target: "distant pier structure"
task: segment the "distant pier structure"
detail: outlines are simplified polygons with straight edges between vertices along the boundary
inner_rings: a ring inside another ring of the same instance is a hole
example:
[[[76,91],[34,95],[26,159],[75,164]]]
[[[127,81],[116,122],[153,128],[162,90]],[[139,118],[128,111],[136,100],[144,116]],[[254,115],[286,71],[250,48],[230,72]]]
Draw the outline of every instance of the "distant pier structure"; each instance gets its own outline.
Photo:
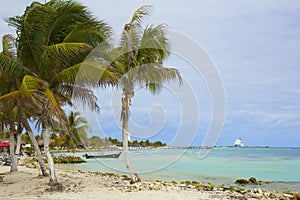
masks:
[[[214,147],[206,146],[167,146],[163,148],[167,149],[211,149]]]

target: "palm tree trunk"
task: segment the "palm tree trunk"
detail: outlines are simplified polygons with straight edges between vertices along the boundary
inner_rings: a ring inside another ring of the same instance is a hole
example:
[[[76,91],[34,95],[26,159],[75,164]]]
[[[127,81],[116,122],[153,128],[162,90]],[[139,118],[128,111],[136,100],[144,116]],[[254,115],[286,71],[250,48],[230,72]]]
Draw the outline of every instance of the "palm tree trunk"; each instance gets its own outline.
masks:
[[[20,122],[18,124],[18,128],[16,132],[16,149],[15,151],[16,159],[18,159],[20,153],[21,137],[22,132],[23,128]]]
[[[1,122],[1,128],[0,132],[1,134],[0,138],[3,138],[4,136],[4,123]]]
[[[44,143],[44,148],[47,159],[49,170],[49,183],[52,184],[56,183],[58,182],[55,171],[54,163],[53,159],[49,150],[49,130],[48,126],[47,119],[43,119],[43,123],[42,124],[43,128],[42,131]]]
[[[41,173],[42,171],[43,176],[48,176],[47,170],[44,162],[43,157],[40,150],[37,142],[31,129],[25,128],[32,143],[34,147],[36,155],[37,155],[38,161],[41,168]]]
[[[16,139],[16,149],[15,153],[18,157],[20,153],[21,138],[21,134],[18,133]]]
[[[15,129],[16,128],[12,127],[10,129],[10,153],[11,163],[11,167],[10,172],[12,172],[12,173],[17,171],[17,160],[15,156],[14,145],[15,147]]]
[[[122,99],[122,133],[123,149],[126,165],[126,167],[128,170],[131,176],[131,182],[133,183],[141,181],[140,177],[138,175],[134,170],[131,164],[130,157],[129,158],[128,143],[129,132],[128,128],[129,114],[129,109],[131,98],[131,92],[127,93],[128,92],[124,92]]]
[[[28,122],[24,112],[23,113],[22,107],[19,102],[19,99],[18,102],[18,114],[20,118],[21,123],[22,123],[25,128],[32,143],[34,147],[35,151],[35,152],[37,155],[38,160],[43,176],[48,176],[48,175],[43,158],[37,142],[35,138],[31,128]]]

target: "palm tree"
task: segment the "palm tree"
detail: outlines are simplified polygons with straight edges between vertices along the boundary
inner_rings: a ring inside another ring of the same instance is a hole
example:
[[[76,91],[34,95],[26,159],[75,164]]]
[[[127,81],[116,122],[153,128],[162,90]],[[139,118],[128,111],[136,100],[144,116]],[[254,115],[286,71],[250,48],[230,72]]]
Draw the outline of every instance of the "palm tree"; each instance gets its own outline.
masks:
[[[110,28],[102,21],[96,19],[87,11],[86,7],[73,1],[52,0],[44,4],[38,2],[34,2],[27,7],[23,15],[11,18],[9,18],[9,25],[15,28],[17,33],[17,61],[9,59],[0,56],[0,63],[2,70],[8,73],[24,75],[21,86],[22,90],[20,92],[26,100],[30,100],[35,108],[34,115],[40,119],[42,125],[45,149],[49,166],[50,176],[50,182],[57,182],[52,158],[49,152],[49,132],[50,128],[55,122],[57,118],[64,129],[68,132],[66,115],[61,107],[66,104],[71,104],[70,99],[74,88],[78,88],[81,92],[72,97],[81,101],[92,109],[97,110],[99,109],[94,95],[90,90],[74,84],[82,62],[88,53],[110,35]],[[93,68],[91,74],[85,74],[86,77],[95,76],[95,72],[105,74],[102,79],[92,82],[95,86],[104,85],[111,82],[114,78],[112,73],[103,67],[90,63],[89,67]],[[90,85],[92,80],[86,79]]]
[[[9,127],[10,137],[10,146],[11,168],[11,172],[17,171],[17,163],[18,159],[17,155],[19,154],[20,142],[20,135],[22,132],[23,127],[17,115],[17,110],[16,103],[14,102],[5,103],[5,107],[2,102],[1,102],[1,120],[3,126]],[[3,49],[0,54],[7,57],[11,59],[16,59],[15,48],[15,40],[12,35],[7,34],[2,37],[2,43]],[[0,83],[1,87],[0,96],[4,95],[9,92],[16,88],[16,77],[13,76],[4,72],[0,72],[0,77],[1,81]],[[15,139],[17,139],[17,147],[15,153]]]
[[[70,147],[72,148],[78,143],[86,143],[88,139],[87,135],[87,131],[91,130],[90,129],[90,127],[88,124],[86,119],[82,117],[80,117],[80,113],[71,111],[69,115],[68,116],[68,126],[69,130],[68,132],[72,134],[65,134],[67,133],[63,130],[65,129],[55,130],[55,131],[59,133],[61,137],[60,138],[58,142],[60,145],[61,146],[67,146],[69,149]]]
[[[9,116],[14,113],[18,116],[18,121],[13,121],[9,120],[11,134],[15,133],[15,127],[17,124],[19,135],[22,131],[22,126],[26,126],[25,127],[31,140],[34,145],[35,149],[41,169],[43,175],[47,176],[46,168],[43,160],[42,155],[35,139],[32,131],[23,112],[23,110],[25,99],[22,99],[21,92],[17,90],[19,86],[17,83],[22,79],[22,75],[26,73],[27,69],[22,67],[18,62],[16,56],[16,48],[15,39],[10,35],[4,35],[2,39],[3,50],[0,54],[1,80],[0,84],[2,89],[0,93],[0,105],[1,110],[6,110],[6,116]],[[12,171],[16,171],[16,162],[12,162]],[[15,73],[5,70],[5,66],[9,66]],[[18,112],[10,112],[12,109],[16,108]],[[11,143],[14,141],[11,135]],[[17,158],[12,158],[12,160],[17,160]],[[17,137],[19,140],[20,138],[18,135]],[[15,153],[11,156],[14,157]],[[19,142],[17,141],[17,142],[19,146]],[[17,120],[15,116],[15,120]]]
[[[38,146],[38,144],[35,138],[32,130],[30,126],[28,121],[29,117],[25,115],[27,111],[24,110],[25,107],[29,108],[30,107],[28,102],[26,98],[25,99],[22,93],[23,91],[21,88],[20,90],[16,90],[11,92],[7,94],[2,95],[0,98],[0,108],[2,111],[5,110],[10,110],[2,113],[7,117],[13,115],[11,114],[15,114],[17,115],[17,119],[16,120],[16,116],[9,118],[7,122],[9,122],[10,129],[11,133],[14,133],[21,134],[23,127],[24,126],[33,145],[38,158],[38,161],[40,165],[42,173],[44,176],[48,176],[41,152]],[[13,127],[17,126],[18,128],[16,129]],[[12,139],[12,135],[11,138],[11,142],[13,142]],[[15,111],[16,112],[11,112],[11,111]]]
[[[129,130],[128,123],[130,111],[129,110],[131,104],[131,100],[134,95],[134,91],[136,87],[144,87],[154,94],[159,92],[163,83],[174,80],[178,80],[181,84],[181,77],[179,71],[173,68],[167,68],[163,66],[163,62],[169,55],[169,47],[168,40],[166,37],[166,29],[164,25],[153,25],[142,28],[141,23],[145,16],[149,15],[151,10],[151,6],[143,6],[135,11],[129,23],[124,26],[121,37],[120,45],[116,48],[112,50],[110,56],[106,56],[112,58],[111,63],[119,77],[119,85],[122,89],[123,93],[121,101],[122,105],[121,115],[122,125],[122,134],[123,148],[126,161],[126,166],[128,169],[133,182],[139,181],[141,179],[131,166],[128,150],[128,142]]]
[[[13,103],[4,107],[5,106],[1,106],[1,110],[0,117],[2,122],[3,128],[5,128],[9,127],[10,137],[10,156],[12,164],[11,165],[11,172],[13,172],[17,171],[17,162],[16,164],[17,159],[15,157],[14,146],[16,131],[15,121],[16,119],[16,113],[14,108],[14,104]],[[2,38],[2,43],[3,49],[0,55],[4,55],[13,58],[14,54],[13,49],[14,46],[13,41],[13,37],[10,35],[4,35]],[[12,77],[8,77],[4,72],[0,72],[1,88],[0,95],[4,94],[12,89],[13,89],[14,84],[13,83],[14,78]]]

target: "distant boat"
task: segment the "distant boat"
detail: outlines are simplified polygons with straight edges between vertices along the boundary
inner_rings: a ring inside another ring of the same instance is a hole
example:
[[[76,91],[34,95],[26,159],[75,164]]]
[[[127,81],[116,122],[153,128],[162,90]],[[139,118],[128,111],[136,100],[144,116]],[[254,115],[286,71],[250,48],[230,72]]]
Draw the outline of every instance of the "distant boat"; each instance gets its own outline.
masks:
[[[96,155],[91,155],[87,154],[87,153],[82,156],[86,158],[86,159],[99,158],[120,158],[118,157],[122,154],[121,153],[120,151],[119,153],[111,154]]]
[[[242,138],[237,138],[239,139],[236,139],[234,143],[234,147],[244,147],[244,142],[240,139]]]

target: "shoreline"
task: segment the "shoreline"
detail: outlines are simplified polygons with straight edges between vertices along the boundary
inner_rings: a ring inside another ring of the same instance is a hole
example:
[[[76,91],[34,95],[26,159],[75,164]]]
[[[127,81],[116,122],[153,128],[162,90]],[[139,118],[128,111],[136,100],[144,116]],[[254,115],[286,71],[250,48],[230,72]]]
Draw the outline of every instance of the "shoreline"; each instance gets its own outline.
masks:
[[[48,184],[48,177],[41,177],[38,169],[31,169],[24,166],[18,166],[19,171],[13,174],[9,174],[10,166],[0,166],[0,173],[4,175],[4,181],[0,182],[1,194],[0,199],[77,199],[81,198],[88,199],[94,199],[98,198],[107,199],[133,199],[131,200],[149,199],[211,199],[215,200],[220,199],[287,199],[293,199],[296,194],[288,193],[283,193],[276,191],[267,191],[259,189],[258,185],[256,189],[245,190],[240,188],[214,186],[197,182],[186,181],[185,183],[181,183],[159,180],[144,180],[140,183],[130,184],[130,179],[125,175],[121,175],[110,173],[94,172],[79,170],[71,170],[55,169],[59,180],[63,184],[64,188],[63,192],[51,192],[51,188]]]
[[[169,182],[175,182],[179,183],[190,182],[197,182],[206,185],[212,185],[215,187],[224,187],[229,188],[229,187],[245,189],[245,190],[261,188],[259,189],[268,191],[275,190],[279,192],[285,192],[289,191],[291,192],[300,193],[300,188],[297,188],[300,186],[300,182],[290,181],[275,181],[261,180],[257,180],[258,184],[246,184],[244,185],[235,183],[238,179],[249,180],[245,178],[236,178],[236,179],[220,177],[205,177],[201,180],[194,178],[189,179],[177,178],[175,174],[173,178],[168,178],[164,177],[163,179],[161,175],[153,175],[140,174],[144,180],[154,181],[159,180]],[[96,170],[92,170],[82,167],[76,166],[77,164],[73,164],[56,164],[56,168],[61,170],[78,171],[83,171],[91,173],[100,173],[115,174],[121,176],[125,175],[129,175],[128,173],[116,172],[102,171]],[[288,186],[290,188],[285,188]]]

